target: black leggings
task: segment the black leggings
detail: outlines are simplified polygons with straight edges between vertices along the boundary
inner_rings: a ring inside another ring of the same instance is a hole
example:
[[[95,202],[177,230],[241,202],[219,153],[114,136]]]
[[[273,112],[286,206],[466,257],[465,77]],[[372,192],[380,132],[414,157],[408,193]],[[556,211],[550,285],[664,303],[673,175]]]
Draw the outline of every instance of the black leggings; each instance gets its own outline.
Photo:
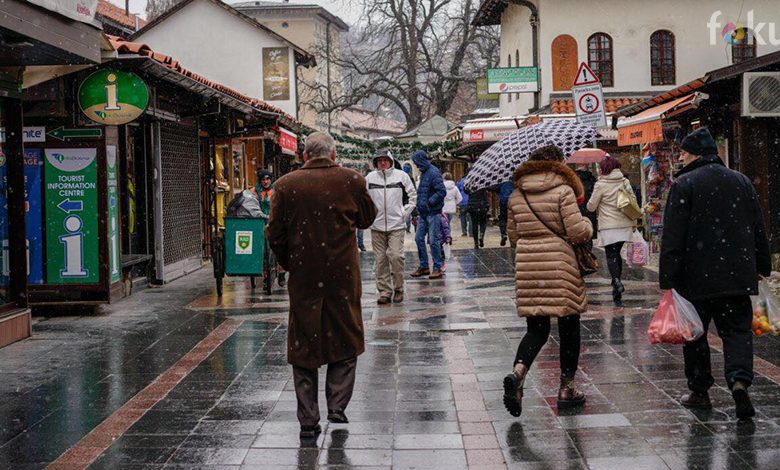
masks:
[[[483,239],[486,231],[487,223],[487,211],[479,210],[470,210],[469,213],[471,218],[472,224],[472,235],[476,244],[481,239]]]
[[[560,342],[560,359],[561,375],[568,377],[573,377],[577,371],[580,349],[580,315],[572,315],[558,318],[558,326]],[[551,327],[550,317],[534,317],[526,317],[528,330],[518,346],[515,362],[516,364],[521,362],[529,368],[548,339]]]
[[[608,268],[612,279],[621,279],[622,275],[623,262],[622,261],[621,252],[624,242],[618,242],[604,247],[606,254]]]

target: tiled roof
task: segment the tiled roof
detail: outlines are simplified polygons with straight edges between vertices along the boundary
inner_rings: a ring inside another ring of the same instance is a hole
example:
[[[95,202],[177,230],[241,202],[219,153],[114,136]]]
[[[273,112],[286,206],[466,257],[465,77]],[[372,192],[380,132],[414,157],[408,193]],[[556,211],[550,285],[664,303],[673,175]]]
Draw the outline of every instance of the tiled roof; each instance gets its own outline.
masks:
[[[96,14],[133,30],[139,29],[145,26],[148,22],[133,14],[126,14],[125,9],[113,4],[106,0],[99,0],[97,5]],[[138,22],[136,25],[136,18]]]
[[[605,101],[605,111],[608,113],[612,113],[623,107],[641,102],[643,100],[639,98],[607,98]],[[551,114],[574,114],[575,112],[574,104],[572,99],[556,99],[551,101]]]
[[[127,41],[121,38],[114,36],[109,36],[112,45],[119,54],[131,54],[149,57],[149,58],[182,75],[198,82],[222,93],[263,111],[277,114],[291,123],[298,125],[298,121],[293,117],[287,114],[282,110],[269,104],[264,101],[245,95],[231,88],[212,81],[185,68],[177,61],[171,57],[153,50],[145,44]]]

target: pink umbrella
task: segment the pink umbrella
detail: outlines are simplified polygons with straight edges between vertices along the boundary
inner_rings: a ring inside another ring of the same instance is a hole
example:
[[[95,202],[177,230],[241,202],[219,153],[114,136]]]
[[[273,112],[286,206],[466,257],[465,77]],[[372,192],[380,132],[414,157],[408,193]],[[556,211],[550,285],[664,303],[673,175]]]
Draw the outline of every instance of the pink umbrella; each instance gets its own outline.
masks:
[[[588,148],[584,148],[574,152],[570,158],[565,162],[568,164],[582,164],[599,163],[609,154],[602,149]]]

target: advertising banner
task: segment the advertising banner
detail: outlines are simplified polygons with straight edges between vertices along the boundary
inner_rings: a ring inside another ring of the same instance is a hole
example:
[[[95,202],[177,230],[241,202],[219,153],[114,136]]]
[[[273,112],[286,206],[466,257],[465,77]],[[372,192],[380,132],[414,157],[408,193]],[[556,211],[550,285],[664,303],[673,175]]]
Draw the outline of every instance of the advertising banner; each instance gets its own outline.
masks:
[[[139,117],[145,110],[148,104],[149,94],[146,84],[139,76],[133,73],[110,69],[101,69],[87,77],[82,83],[78,92],[78,103],[85,116],[95,122],[106,125],[121,125],[132,121]]]
[[[264,100],[269,101],[286,101],[290,99],[290,56],[288,47],[274,47],[272,48],[262,48],[262,55],[263,77],[263,92]]]
[[[109,144],[106,149],[108,195],[108,229],[110,272],[110,281],[112,284],[120,280],[120,251],[119,228],[119,209],[118,205],[119,201],[118,188],[117,165],[117,147]]]
[[[42,153],[40,149],[24,149],[25,200],[25,216],[28,262],[28,284],[43,284],[43,239],[42,216],[42,202],[41,179]]]
[[[98,0],[28,0],[29,2],[58,13],[74,20],[87,23],[91,23],[94,19],[96,11]]]
[[[97,149],[93,148],[72,149],[45,149],[45,179],[46,247],[47,261],[46,280],[47,284],[86,284],[99,282],[99,246],[97,196]]]
[[[516,67],[514,68],[493,68],[487,70],[488,90],[489,93],[520,93],[535,92],[539,91],[538,74],[538,69],[535,67]]]

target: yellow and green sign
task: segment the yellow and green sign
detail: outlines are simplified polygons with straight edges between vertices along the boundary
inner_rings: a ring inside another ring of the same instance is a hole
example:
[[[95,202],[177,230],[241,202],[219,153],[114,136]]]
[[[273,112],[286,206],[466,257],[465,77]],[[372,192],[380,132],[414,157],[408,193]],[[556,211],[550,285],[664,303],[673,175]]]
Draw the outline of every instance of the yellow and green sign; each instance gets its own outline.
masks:
[[[78,96],[79,105],[83,113],[91,120],[104,125],[118,125],[125,124],[134,120],[142,114],[148,105],[149,93],[145,82],[137,75],[133,73],[110,69],[102,69],[88,76],[82,83],[79,89]]]

